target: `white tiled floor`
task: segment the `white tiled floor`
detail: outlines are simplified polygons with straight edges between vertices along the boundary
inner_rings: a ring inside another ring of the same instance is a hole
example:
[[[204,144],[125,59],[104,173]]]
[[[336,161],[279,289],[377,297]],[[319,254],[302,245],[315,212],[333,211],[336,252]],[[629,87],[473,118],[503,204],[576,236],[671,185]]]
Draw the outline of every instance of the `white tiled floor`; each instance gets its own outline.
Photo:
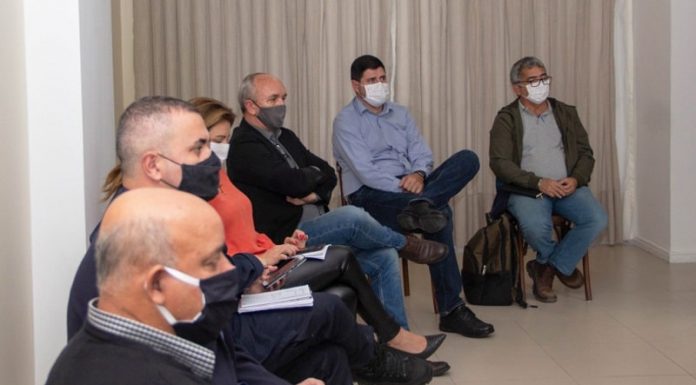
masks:
[[[471,384],[492,385],[496,384],[565,385],[696,385],[696,264],[669,264],[632,246],[601,246],[591,249],[591,273],[594,301],[585,301],[583,290],[570,290],[555,282],[554,288],[558,296],[558,303],[543,304],[529,298],[538,308],[523,309],[516,306],[504,307],[472,307],[479,317],[495,325],[496,333],[490,338],[479,340],[451,334],[432,359],[448,361],[452,367],[448,375],[433,380],[432,384]],[[437,333],[437,317],[433,314],[427,267],[410,263],[411,279],[411,296],[406,299],[411,329],[422,334]],[[531,296],[531,283],[527,280],[528,290]]]

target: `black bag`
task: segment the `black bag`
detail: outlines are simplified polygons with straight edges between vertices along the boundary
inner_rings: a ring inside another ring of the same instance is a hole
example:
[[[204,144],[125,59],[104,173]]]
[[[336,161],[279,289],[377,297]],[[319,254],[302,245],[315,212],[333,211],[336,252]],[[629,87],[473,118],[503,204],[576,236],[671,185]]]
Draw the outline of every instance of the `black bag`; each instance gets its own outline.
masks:
[[[528,307],[523,298],[518,273],[518,262],[517,235],[511,215],[504,213],[494,220],[487,216],[487,225],[477,231],[464,248],[461,276],[465,295],[468,302],[475,305],[484,305],[505,306],[513,304],[513,300],[523,307]]]

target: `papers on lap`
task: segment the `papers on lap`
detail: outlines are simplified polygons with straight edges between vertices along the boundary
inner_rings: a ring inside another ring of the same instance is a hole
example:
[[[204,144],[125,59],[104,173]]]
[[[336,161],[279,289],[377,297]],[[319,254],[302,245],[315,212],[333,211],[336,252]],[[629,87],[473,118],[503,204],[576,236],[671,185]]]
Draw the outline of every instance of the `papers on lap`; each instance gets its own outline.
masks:
[[[310,289],[308,285],[255,294],[246,294],[242,295],[238,310],[239,314],[244,313],[275,309],[285,309],[303,307],[309,307],[313,306],[313,299]]]
[[[324,260],[328,249],[332,245],[327,244],[325,245],[319,245],[306,248],[298,251],[297,255],[301,255],[306,258],[310,258],[315,259]]]

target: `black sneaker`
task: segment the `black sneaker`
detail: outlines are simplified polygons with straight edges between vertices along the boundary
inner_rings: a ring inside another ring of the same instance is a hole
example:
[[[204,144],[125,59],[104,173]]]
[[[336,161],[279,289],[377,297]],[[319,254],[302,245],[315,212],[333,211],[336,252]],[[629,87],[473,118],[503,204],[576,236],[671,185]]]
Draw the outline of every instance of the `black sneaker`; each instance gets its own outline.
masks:
[[[488,336],[494,332],[494,328],[491,324],[481,321],[467,306],[462,304],[448,315],[440,318],[439,328],[441,331],[458,333],[467,337],[476,338],[482,338]]]
[[[409,356],[401,352],[378,344],[375,349],[375,357],[364,367],[353,371],[353,379],[360,385],[421,385],[429,383],[432,378],[432,369],[430,364],[426,361],[422,359]]]

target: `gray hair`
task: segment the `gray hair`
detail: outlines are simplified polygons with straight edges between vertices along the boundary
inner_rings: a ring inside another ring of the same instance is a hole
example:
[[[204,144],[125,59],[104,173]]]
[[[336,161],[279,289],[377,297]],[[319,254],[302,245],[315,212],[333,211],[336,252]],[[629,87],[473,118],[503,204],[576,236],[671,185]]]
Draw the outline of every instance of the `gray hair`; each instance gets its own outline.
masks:
[[[264,75],[267,73],[257,72],[248,75],[244,77],[240,86],[238,94],[238,100],[242,113],[247,112],[244,104],[247,99],[256,100],[256,90],[255,81],[258,76]]]
[[[121,116],[116,136],[116,152],[121,165],[122,172],[127,175],[131,172],[141,156],[145,151],[163,148],[170,138],[171,114],[175,112],[189,112],[198,114],[197,108],[182,100],[164,96],[148,96],[140,99],[130,104]]]
[[[176,260],[169,233],[163,219],[149,218],[145,220],[141,219],[128,220],[124,223],[116,225],[107,232],[100,232],[95,245],[95,254],[97,277],[97,286],[101,292],[103,286],[111,280],[114,285],[124,280],[118,278],[127,276],[130,272],[139,271],[158,264],[172,266]]]
[[[523,80],[521,76],[522,71],[529,68],[537,67],[542,68],[546,71],[546,67],[543,62],[539,59],[533,56],[528,56],[520,59],[514,63],[510,71],[510,80],[513,85]]]

